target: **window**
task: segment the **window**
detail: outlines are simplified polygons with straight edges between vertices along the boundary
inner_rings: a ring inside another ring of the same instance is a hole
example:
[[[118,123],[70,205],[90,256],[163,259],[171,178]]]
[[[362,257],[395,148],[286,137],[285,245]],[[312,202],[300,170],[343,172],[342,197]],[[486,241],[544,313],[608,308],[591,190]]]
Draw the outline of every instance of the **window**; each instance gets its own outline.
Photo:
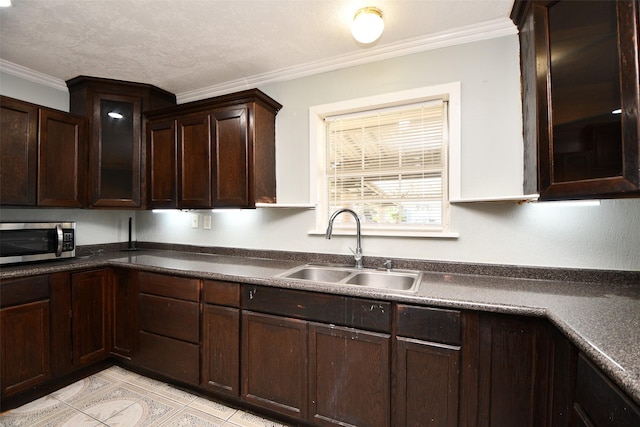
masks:
[[[317,204],[316,231],[324,231],[331,213],[341,208],[349,208],[358,213],[364,234],[410,236],[447,235],[449,222],[448,216],[450,136],[451,90],[459,87],[455,84],[447,91],[433,91],[425,96],[425,90],[409,91],[325,106],[311,108],[312,144],[316,144],[311,166],[316,172],[315,192]],[[334,225],[335,232],[350,232],[356,224],[351,217],[345,214]],[[459,108],[455,107],[456,122],[459,122]]]

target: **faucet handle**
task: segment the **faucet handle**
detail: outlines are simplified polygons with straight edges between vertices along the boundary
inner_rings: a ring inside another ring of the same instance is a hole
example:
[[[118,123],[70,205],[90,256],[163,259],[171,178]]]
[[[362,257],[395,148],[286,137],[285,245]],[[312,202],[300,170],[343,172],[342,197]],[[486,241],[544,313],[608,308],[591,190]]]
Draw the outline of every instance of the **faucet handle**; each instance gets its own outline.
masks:
[[[349,249],[353,254],[355,262],[355,267],[359,269],[361,269],[363,268],[362,259],[363,256],[361,251],[354,251],[350,246]]]
[[[354,251],[350,246],[349,249],[352,253],[353,254],[355,259],[357,260],[362,258],[362,252]]]
[[[383,267],[389,272],[392,270],[393,266],[393,261],[389,259],[383,263]]]

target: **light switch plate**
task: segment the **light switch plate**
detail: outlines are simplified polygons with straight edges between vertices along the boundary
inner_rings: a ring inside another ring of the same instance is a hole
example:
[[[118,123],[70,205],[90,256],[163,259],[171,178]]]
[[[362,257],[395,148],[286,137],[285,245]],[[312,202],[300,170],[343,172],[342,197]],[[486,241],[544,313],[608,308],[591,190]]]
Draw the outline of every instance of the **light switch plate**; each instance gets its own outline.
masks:
[[[192,217],[192,225],[191,223],[192,228],[199,228],[199,215],[197,214],[193,214]]]
[[[206,230],[211,230],[211,216],[209,215],[204,215],[203,218],[203,228]]]

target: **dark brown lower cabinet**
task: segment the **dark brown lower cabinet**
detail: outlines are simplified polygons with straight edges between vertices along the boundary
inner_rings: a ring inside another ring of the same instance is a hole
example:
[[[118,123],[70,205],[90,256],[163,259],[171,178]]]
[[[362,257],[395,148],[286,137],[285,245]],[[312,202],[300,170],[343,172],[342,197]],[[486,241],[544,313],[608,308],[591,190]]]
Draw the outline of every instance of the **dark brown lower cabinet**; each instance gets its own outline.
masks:
[[[313,425],[330,426],[340,426],[381,427],[390,425],[390,335],[337,326],[311,323],[309,327],[309,385]]]
[[[120,360],[127,361],[131,361],[137,342],[136,325],[137,305],[137,286],[136,275],[129,270],[122,270],[116,269],[112,271],[114,276],[112,297],[113,311],[112,334],[113,339],[112,354]]]
[[[393,417],[395,426],[417,426],[452,427],[458,425],[461,353],[462,336],[461,319],[461,311],[455,310],[397,304],[394,374]]]
[[[421,426],[425,425],[443,427],[454,427],[458,425],[458,406],[460,347],[427,342],[413,339],[398,337],[396,341],[396,372],[397,392],[395,404],[395,426]]]
[[[102,269],[71,274],[72,337],[73,347],[73,366],[78,367],[93,363],[108,357],[110,353],[112,340],[111,319],[111,303],[112,299],[110,275],[110,269]]]
[[[307,400],[307,356],[308,322],[300,320],[251,312],[242,312],[242,397],[247,402],[296,419],[306,420],[308,411]]]
[[[42,384],[51,378],[50,345],[50,295],[49,284],[47,276],[40,276],[31,278],[3,281],[0,286],[0,393],[3,399]]]
[[[138,276],[138,347],[133,362],[142,368],[191,385],[199,385],[200,371],[200,307],[199,302],[200,280],[140,272]]]
[[[0,393],[4,407],[37,397],[93,368],[110,355],[145,374],[155,373],[169,380],[284,419],[295,424],[323,426],[472,426],[511,427],[640,426],[640,408],[545,319],[484,312],[454,310],[288,289],[182,277],[120,269],[96,269],[0,281]]]
[[[240,310],[236,308],[205,304],[203,309],[202,332],[203,336],[201,385],[214,391],[235,397],[240,397]]]
[[[577,365],[575,395],[571,427],[585,426],[592,427],[634,427],[640,426],[640,407],[634,403],[596,367],[581,354],[578,358]]]
[[[478,426],[509,427],[516,425],[524,427],[537,427],[547,425],[550,390],[550,371],[549,336],[546,322],[541,319],[488,314],[480,316],[480,340],[478,364],[478,375],[479,385],[477,393],[478,403]]]
[[[202,341],[201,386],[211,391],[235,398],[240,398],[240,285],[236,283],[210,280],[204,280],[202,290]]]

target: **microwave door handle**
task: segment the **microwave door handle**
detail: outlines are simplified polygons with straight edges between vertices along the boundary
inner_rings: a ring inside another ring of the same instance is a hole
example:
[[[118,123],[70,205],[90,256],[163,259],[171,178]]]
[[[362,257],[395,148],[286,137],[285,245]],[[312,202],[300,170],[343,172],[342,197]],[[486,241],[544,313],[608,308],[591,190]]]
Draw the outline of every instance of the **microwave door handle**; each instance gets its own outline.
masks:
[[[57,242],[56,257],[60,257],[62,255],[63,247],[63,232],[61,223],[56,225]]]

